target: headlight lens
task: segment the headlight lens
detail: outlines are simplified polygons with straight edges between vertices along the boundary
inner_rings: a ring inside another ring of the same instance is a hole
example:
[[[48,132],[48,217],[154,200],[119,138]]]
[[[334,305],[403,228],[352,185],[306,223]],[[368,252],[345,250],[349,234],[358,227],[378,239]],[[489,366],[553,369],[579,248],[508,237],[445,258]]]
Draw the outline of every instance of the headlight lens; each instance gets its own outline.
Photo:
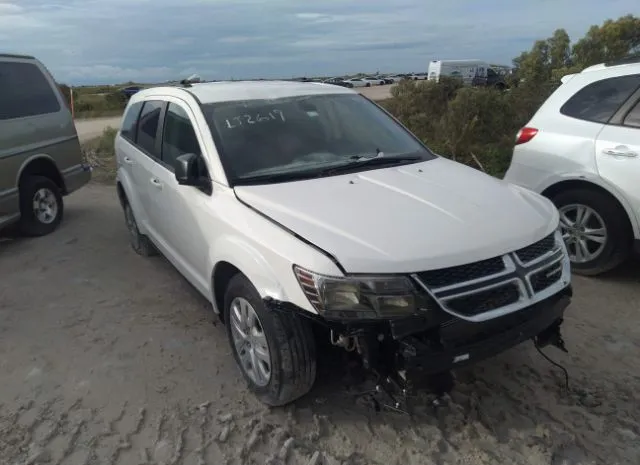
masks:
[[[327,318],[350,319],[386,319],[410,316],[427,310],[426,298],[419,294],[409,278],[401,276],[360,276],[336,277],[321,275],[294,265],[294,272],[306,296],[317,311]]]

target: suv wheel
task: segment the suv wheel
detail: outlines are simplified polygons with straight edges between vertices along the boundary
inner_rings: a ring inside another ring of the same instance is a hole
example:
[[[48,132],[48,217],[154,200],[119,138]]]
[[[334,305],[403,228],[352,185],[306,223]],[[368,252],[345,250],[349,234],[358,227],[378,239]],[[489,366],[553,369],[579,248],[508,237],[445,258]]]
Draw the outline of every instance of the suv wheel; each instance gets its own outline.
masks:
[[[47,235],[54,231],[58,226],[62,220],[64,207],[61,193],[59,188],[51,179],[41,176],[29,176],[20,183],[20,205],[21,217],[19,225],[20,231],[25,235],[34,237]]]
[[[312,387],[315,381],[316,371],[315,339],[309,322],[296,314],[270,311],[265,306],[256,289],[244,275],[238,273],[231,280],[225,293],[224,304],[224,314],[228,336],[234,356],[250,389],[260,401],[270,406],[281,406],[289,403],[306,394]]]
[[[559,193],[552,199],[560,213],[560,226],[571,261],[572,269],[575,273],[590,276],[594,276],[613,269],[628,258],[631,248],[631,238],[626,213],[614,199],[598,191],[586,189],[576,189]]]
[[[135,218],[133,211],[128,201],[124,206],[124,213],[127,227],[129,234],[130,245],[137,254],[147,257],[157,255],[157,250],[153,244],[147,236],[140,233]]]

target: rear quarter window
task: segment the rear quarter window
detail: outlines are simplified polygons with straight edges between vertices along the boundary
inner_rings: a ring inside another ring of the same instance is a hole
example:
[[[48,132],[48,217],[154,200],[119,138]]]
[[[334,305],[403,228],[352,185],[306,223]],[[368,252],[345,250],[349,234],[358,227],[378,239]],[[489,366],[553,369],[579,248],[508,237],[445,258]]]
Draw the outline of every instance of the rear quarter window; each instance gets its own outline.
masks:
[[[40,67],[33,63],[7,61],[9,62],[0,62],[0,120],[14,119],[58,112],[61,108],[57,92],[52,86]]]
[[[607,123],[621,106],[632,94],[640,85],[640,75],[629,75],[605,79],[594,82],[586,86],[573,95],[561,108],[560,111],[564,115],[588,121],[600,123]]]
[[[135,142],[136,134],[136,129],[139,116],[142,108],[143,102],[138,102],[129,106],[123,118],[121,129],[121,136],[131,141],[131,142]]]

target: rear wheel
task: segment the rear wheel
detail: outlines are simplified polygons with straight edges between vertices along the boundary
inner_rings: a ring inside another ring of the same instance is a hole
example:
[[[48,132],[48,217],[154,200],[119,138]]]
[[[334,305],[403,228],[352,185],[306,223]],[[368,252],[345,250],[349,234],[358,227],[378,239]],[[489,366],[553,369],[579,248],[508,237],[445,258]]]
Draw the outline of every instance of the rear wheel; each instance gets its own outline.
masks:
[[[19,228],[22,233],[27,236],[43,236],[52,233],[58,226],[62,220],[64,207],[61,193],[59,187],[49,178],[42,176],[27,176],[20,184],[20,204],[21,216],[19,224]]]
[[[310,323],[294,313],[277,312],[267,309],[256,289],[244,275],[239,273],[232,278],[225,293],[224,309],[227,332],[234,356],[250,389],[262,403],[272,406],[280,406],[291,402],[307,393],[314,385],[316,373],[316,358],[315,341]]]
[[[590,276],[598,275],[614,268],[627,259],[631,251],[632,239],[626,213],[620,205],[611,197],[603,193],[589,189],[576,189],[561,192],[552,198],[560,213],[560,228],[571,259],[572,269],[575,273]]]

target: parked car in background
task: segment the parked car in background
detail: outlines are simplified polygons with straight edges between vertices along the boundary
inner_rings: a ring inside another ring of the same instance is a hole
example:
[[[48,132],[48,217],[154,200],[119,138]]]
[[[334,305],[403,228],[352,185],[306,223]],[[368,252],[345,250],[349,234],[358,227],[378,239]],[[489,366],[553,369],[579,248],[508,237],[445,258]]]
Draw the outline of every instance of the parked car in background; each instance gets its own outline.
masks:
[[[121,91],[125,96],[128,99],[133,95],[142,90],[142,86],[131,86],[121,89]]]
[[[382,78],[373,76],[366,76],[362,78],[363,80],[371,85],[375,86],[379,85],[383,85],[386,83],[385,82]]]
[[[354,87],[353,83],[345,81],[344,79],[335,77],[337,78],[332,78],[324,80],[323,83],[331,84],[349,88],[353,88]]]
[[[511,165],[504,179],[540,193],[552,199],[560,213],[560,225],[574,271],[586,275],[596,275],[614,268],[628,257],[634,246],[638,246],[640,237],[640,59],[593,66],[577,74],[565,76],[562,83],[518,134]]]
[[[30,236],[42,236],[53,232],[61,222],[64,208],[63,197],[86,185],[91,178],[90,167],[85,163],[68,103],[45,66],[33,56],[0,54],[0,229],[16,223],[23,234]]]
[[[533,338],[539,347],[552,344],[563,348],[560,329],[571,295],[569,260],[558,229],[559,213],[548,199],[435,154],[379,106],[350,89],[308,82],[209,82],[188,87],[158,87],[138,92],[129,102],[115,142],[117,165],[117,190],[134,250],[144,256],[160,251],[211,303],[224,322],[231,351],[251,391],[267,405],[285,405],[310,391],[316,376],[317,337],[361,356],[363,364],[401,395],[426,374],[448,374],[452,368],[476,362]]]
[[[394,75],[390,76],[386,76],[385,79],[386,80],[390,81],[390,83],[395,83],[399,82],[404,79],[407,79],[403,76],[399,75]]]
[[[354,88],[366,87],[370,87],[371,83],[361,78],[350,78],[352,79],[347,79],[343,82],[351,84]]]
[[[429,76],[425,73],[415,73],[408,75],[408,77],[406,78],[413,80],[426,80],[428,77]]]

